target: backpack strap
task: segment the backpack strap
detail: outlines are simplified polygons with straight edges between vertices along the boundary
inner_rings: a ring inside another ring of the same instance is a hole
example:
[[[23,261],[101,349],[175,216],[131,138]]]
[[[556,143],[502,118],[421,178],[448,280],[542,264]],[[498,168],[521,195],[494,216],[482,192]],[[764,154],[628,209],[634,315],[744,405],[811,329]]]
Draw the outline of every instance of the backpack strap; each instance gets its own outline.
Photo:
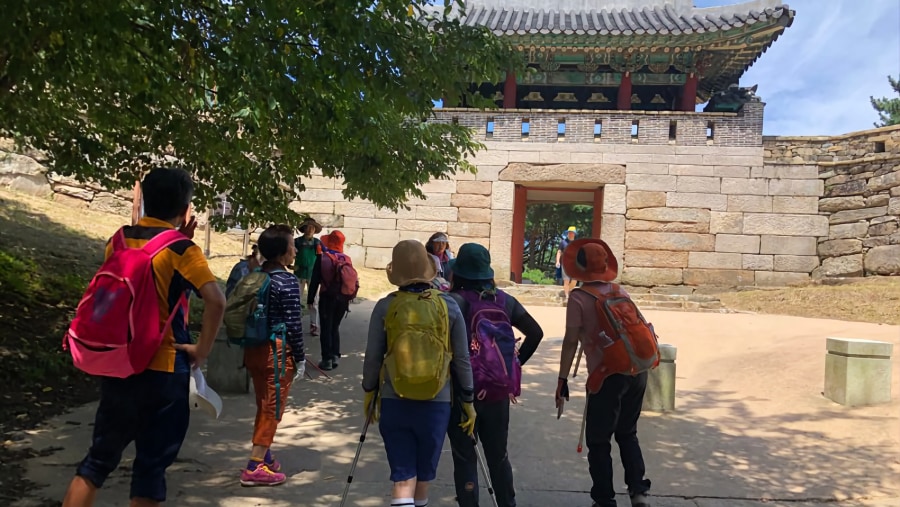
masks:
[[[178,308],[182,308],[184,311],[184,316],[185,322],[187,325],[188,314],[189,312],[188,299],[185,293],[183,293],[172,309],[162,330],[162,333],[171,326],[174,320],[174,318],[177,312]]]
[[[286,346],[287,341],[286,336],[281,336],[282,343],[281,346],[281,354],[279,354],[277,343],[279,337],[277,331],[273,330],[270,338],[273,354],[273,361],[275,393],[275,420],[281,422],[281,398],[280,394],[281,388],[281,379],[286,368],[287,351]],[[280,358],[280,367],[279,365]]]
[[[123,226],[112,236],[111,241],[112,248],[113,252],[114,252],[126,249],[127,247],[126,239],[124,233],[125,227]]]
[[[174,228],[160,233],[155,236],[141,248],[153,258],[163,250],[178,241],[189,239],[182,233]]]

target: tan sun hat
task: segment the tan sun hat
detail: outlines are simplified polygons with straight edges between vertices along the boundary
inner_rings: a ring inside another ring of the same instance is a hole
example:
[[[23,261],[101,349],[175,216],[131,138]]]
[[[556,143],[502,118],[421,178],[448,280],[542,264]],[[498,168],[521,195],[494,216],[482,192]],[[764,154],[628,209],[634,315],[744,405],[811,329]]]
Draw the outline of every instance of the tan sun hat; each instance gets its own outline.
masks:
[[[401,287],[417,283],[430,283],[437,275],[438,270],[431,255],[426,250],[424,245],[416,240],[402,240],[393,247],[392,260],[387,266],[387,277],[392,284]]]
[[[304,220],[298,228],[301,234],[305,234],[305,230],[308,226],[312,226],[314,230],[313,234],[318,234],[322,232],[323,226],[314,219],[310,217]]]

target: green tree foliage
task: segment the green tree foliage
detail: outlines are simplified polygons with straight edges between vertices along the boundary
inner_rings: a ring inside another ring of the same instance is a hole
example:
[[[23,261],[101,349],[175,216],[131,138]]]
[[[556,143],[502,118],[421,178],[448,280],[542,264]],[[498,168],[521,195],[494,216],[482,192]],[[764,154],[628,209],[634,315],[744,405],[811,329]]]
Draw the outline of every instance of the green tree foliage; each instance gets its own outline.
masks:
[[[19,141],[51,154],[53,170],[62,175],[94,180],[112,189],[130,188],[144,170],[168,157],[193,172],[200,183],[196,203],[210,207],[219,193],[230,192],[232,202],[248,211],[242,224],[297,219],[287,206],[313,168],[345,181],[344,197],[369,199],[380,206],[396,209],[410,196],[423,197],[414,187],[433,178],[445,177],[458,168],[473,170],[460,159],[480,147],[463,125],[426,123],[436,98],[467,96],[467,82],[500,82],[503,70],[517,64],[511,48],[484,28],[464,27],[450,15],[454,1],[435,7],[432,0],[357,0],[281,2],[266,0],[64,0],[20,0],[5,3],[0,22],[0,135],[14,135]]]
[[[880,127],[900,124],[900,97],[888,98],[887,97],[878,99],[870,97],[871,104],[879,114],[880,121],[874,125]],[[890,76],[887,77],[894,92],[900,95],[900,81],[896,80]]]
[[[546,273],[552,272],[555,268],[556,254],[564,233],[570,226],[574,226],[578,229],[577,238],[588,237],[592,234],[593,218],[593,206],[587,205],[557,204],[534,204],[528,206],[526,212],[525,242],[523,265],[529,269],[536,269]]]

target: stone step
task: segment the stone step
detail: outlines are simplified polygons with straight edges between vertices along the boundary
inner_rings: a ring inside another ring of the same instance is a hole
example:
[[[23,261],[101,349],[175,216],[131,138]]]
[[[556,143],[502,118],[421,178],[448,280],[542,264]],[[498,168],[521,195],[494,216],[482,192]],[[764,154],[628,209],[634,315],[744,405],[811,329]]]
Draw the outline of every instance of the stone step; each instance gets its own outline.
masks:
[[[676,310],[702,312],[728,312],[717,298],[709,295],[695,294],[688,295],[684,294],[665,294],[640,293],[632,295],[633,302],[642,310]],[[503,289],[525,305],[560,307],[565,305],[566,300],[561,289],[557,287],[547,286],[520,290],[520,286]]]

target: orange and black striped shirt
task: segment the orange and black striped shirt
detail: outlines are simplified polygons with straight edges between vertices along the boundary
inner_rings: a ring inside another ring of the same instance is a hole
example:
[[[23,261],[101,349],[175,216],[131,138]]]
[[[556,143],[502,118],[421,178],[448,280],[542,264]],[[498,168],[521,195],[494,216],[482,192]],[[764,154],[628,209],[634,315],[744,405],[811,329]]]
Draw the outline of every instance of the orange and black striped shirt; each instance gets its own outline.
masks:
[[[155,257],[152,262],[160,305],[160,326],[165,323],[183,294],[189,297],[191,292],[198,293],[200,287],[216,280],[201,249],[191,240],[185,239],[174,243]],[[166,372],[190,372],[189,360],[186,353],[175,350],[174,343],[185,344],[191,343],[187,320],[183,308],[179,307],[172,321],[171,329],[167,330],[162,344],[147,369]],[[125,227],[124,232],[127,246],[131,248],[140,248],[156,235],[174,227],[167,222],[145,216],[134,226]],[[106,246],[106,258],[112,254],[111,241]]]

